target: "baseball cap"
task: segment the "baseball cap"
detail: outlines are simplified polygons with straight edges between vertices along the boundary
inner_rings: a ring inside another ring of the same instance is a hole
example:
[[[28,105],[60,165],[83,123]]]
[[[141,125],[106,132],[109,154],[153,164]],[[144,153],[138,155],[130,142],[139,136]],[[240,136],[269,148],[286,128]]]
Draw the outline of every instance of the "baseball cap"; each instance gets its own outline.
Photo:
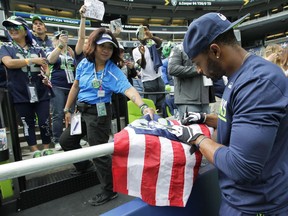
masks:
[[[33,24],[34,22],[34,21],[38,20],[43,23],[44,23],[41,17],[39,16],[33,16],[32,21]]]
[[[10,25],[23,25],[27,27],[28,29],[28,25],[25,19],[21,17],[17,16],[12,16],[2,22],[2,24],[5,28],[6,27]]]
[[[117,44],[116,46],[116,43],[113,42],[112,37],[108,34],[104,33],[96,42],[96,44],[100,45],[101,44],[108,42],[113,44],[114,46],[114,47],[118,48]]]
[[[211,44],[211,42],[217,38],[221,34],[235,27],[241,23],[246,17],[250,15],[249,13],[232,23],[222,14],[211,12],[213,13],[208,13],[198,18],[191,23],[184,37],[183,45],[185,53],[187,54],[190,59],[195,57]]]
[[[122,44],[119,43],[119,49],[121,49],[125,51],[125,49]]]

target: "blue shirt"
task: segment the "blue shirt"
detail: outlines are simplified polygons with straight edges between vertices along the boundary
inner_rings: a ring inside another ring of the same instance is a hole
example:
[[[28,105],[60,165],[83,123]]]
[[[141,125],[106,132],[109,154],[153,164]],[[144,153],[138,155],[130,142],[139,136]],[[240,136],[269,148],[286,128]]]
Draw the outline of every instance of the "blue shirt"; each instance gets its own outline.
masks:
[[[169,85],[167,84],[174,86],[174,81],[172,77],[168,72],[168,58],[166,58],[162,60],[162,78],[164,82],[165,85]]]
[[[92,86],[92,82],[95,78],[95,64],[88,61],[85,57],[78,65],[76,71],[76,75],[75,80],[79,80],[79,86],[78,101],[85,102],[89,104],[94,104],[102,102],[107,103],[111,103],[111,97],[113,92],[120,93],[124,94],[125,91],[131,87],[131,85],[126,77],[116,64],[109,60],[106,63],[105,67],[102,71],[98,71],[96,74],[98,80],[102,80],[102,88],[105,92],[105,97],[98,97],[98,92],[99,88],[95,88]]]
[[[240,211],[253,214],[257,213],[276,214],[288,209],[288,116],[287,112],[288,104],[288,80],[281,69],[274,64],[269,62],[258,56],[251,55],[245,62],[238,71],[230,77],[222,97],[221,108],[218,117],[218,142],[226,146],[218,149],[215,153],[214,157],[215,165],[218,169],[219,173],[219,182],[222,192],[222,196],[232,207],[236,206]]]
[[[48,87],[42,83],[42,77],[38,75],[41,73],[39,65],[32,64],[30,67],[25,66],[21,68],[13,69],[8,69],[8,83],[7,87],[9,91],[12,96],[14,103],[30,103],[30,97],[29,99],[28,89],[29,77],[31,74],[31,81],[36,87],[38,98],[39,101],[50,100],[50,92]],[[14,59],[37,58],[41,56],[45,56],[44,52],[41,48],[32,46],[29,47],[29,52],[19,47],[11,42],[1,45],[0,54],[0,58],[2,62],[2,57],[9,56]],[[31,72],[29,74],[29,67]]]

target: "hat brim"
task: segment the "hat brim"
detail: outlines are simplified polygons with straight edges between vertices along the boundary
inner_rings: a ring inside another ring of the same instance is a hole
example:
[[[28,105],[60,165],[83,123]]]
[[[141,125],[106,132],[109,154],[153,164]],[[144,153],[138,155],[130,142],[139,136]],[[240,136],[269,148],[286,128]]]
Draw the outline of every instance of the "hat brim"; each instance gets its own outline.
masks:
[[[43,23],[44,23],[42,19],[38,17],[34,17],[33,19],[32,17],[32,23],[33,23],[37,20]]]
[[[6,20],[2,22],[2,24],[4,27],[8,26],[12,24],[13,25],[19,25],[17,26],[24,24],[15,20]]]
[[[112,41],[108,39],[104,38],[105,39],[101,39],[95,43],[99,45],[105,43],[108,43],[106,42],[113,44],[114,47],[117,48],[119,47]]]
[[[60,32],[56,34],[54,34],[54,36],[57,40],[61,34]]]
[[[244,16],[235,21],[229,25],[230,26],[226,28],[222,33],[223,33],[231,29],[231,28],[235,28],[236,27],[240,24],[249,16],[250,16],[250,13],[249,13]]]

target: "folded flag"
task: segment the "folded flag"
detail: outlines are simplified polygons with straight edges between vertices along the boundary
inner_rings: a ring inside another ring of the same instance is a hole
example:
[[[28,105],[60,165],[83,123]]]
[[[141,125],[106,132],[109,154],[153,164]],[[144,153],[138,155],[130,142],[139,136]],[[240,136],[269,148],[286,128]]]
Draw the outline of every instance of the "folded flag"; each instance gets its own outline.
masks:
[[[114,151],[112,159],[112,163],[113,183],[114,191],[140,198],[148,204],[156,206],[172,206],[185,207],[192,190],[193,184],[198,174],[202,158],[201,152],[197,151],[191,155],[189,151],[191,146],[180,142],[175,139],[175,135],[169,132],[170,125],[180,125],[180,121],[172,120],[168,121],[157,117],[153,120],[149,119],[146,121],[142,119],[136,120],[114,136]],[[213,130],[202,124],[190,125],[194,130],[201,130],[204,135],[210,137]]]

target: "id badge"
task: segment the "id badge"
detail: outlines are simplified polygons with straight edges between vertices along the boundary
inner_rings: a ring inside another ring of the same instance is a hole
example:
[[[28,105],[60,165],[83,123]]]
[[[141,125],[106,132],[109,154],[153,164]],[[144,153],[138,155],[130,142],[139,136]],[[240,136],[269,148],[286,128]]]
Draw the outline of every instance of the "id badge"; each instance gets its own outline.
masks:
[[[105,103],[101,102],[103,103],[97,103],[96,105],[97,109],[97,113],[99,117],[102,116],[106,116],[107,115]]]
[[[101,85],[101,80],[95,79],[93,79],[92,83],[92,87],[95,88],[99,88]]]
[[[30,103],[34,103],[39,101],[38,98],[36,87],[32,84],[29,84],[27,88],[28,88],[28,91]]]
[[[77,135],[82,134],[81,121],[81,113],[79,112],[75,113],[74,112],[71,116],[71,122],[70,131],[70,135]]]
[[[103,90],[98,90],[98,97],[104,97],[105,95],[105,91]]]

